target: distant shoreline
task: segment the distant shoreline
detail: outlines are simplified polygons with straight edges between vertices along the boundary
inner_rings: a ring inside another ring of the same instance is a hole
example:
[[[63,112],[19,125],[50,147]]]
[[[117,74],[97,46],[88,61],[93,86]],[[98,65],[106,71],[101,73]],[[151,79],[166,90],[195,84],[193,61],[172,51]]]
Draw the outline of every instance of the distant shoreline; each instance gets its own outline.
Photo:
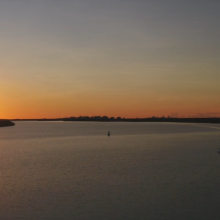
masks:
[[[0,119],[0,127],[14,126],[16,124],[11,121],[6,119]]]
[[[171,118],[167,117],[158,118],[160,117],[142,118],[124,118],[118,117],[116,118],[112,117],[110,118],[106,116],[101,117],[101,116],[90,117],[88,116],[82,116],[78,117],[63,118],[49,119],[45,119],[47,118],[41,119],[12,119],[12,121],[72,121],[97,122],[169,122],[188,123],[215,123],[220,124],[220,118]]]

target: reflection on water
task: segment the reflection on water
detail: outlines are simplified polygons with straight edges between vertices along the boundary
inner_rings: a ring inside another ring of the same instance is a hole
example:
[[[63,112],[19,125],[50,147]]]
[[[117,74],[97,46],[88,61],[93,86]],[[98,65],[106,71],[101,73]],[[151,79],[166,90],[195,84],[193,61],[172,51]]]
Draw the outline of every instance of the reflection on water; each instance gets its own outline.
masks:
[[[219,205],[220,201],[220,158],[218,152],[220,145],[220,125],[201,125],[170,123],[133,123],[57,122],[17,122],[15,127],[0,129],[0,219],[6,220],[17,219],[68,219],[159,219],[219,219],[220,215]],[[107,131],[111,131],[111,136],[107,137]]]

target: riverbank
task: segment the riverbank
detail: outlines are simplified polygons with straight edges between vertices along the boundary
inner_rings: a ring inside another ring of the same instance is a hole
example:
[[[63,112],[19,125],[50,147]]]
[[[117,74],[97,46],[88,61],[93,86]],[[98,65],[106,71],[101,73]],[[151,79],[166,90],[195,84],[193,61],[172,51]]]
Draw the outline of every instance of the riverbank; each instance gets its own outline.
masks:
[[[104,122],[168,122],[187,123],[215,123],[220,124],[220,118],[179,118],[161,117],[141,118],[126,118],[116,117],[118,118],[103,116],[91,116],[93,117],[85,116],[81,116],[79,117],[60,118],[52,119],[46,119],[48,118],[40,119],[13,119],[13,121],[82,121],[87,122],[85,121]]]
[[[16,124],[14,123],[9,120],[4,119],[0,119],[0,127],[13,126]]]

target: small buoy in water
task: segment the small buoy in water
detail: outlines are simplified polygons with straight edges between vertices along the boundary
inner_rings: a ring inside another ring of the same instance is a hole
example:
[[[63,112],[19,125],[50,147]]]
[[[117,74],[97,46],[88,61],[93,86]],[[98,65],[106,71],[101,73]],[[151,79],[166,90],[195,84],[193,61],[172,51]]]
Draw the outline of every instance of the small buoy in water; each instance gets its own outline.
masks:
[[[108,131],[107,136],[110,136],[110,131]]]

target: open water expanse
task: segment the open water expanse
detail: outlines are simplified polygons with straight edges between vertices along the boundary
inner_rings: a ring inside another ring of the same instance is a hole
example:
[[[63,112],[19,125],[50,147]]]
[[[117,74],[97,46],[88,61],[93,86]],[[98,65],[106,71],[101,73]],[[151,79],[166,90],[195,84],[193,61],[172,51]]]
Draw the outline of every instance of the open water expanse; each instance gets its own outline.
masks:
[[[99,220],[181,220],[220,220],[220,156],[218,152],[220,145],[220,125],[210,124],[151,123],[111,122],[16,122],[16,126],[0,128],[0,220],[7,220]],[[111,131],[111,137],[107,136],[107,131]]]

